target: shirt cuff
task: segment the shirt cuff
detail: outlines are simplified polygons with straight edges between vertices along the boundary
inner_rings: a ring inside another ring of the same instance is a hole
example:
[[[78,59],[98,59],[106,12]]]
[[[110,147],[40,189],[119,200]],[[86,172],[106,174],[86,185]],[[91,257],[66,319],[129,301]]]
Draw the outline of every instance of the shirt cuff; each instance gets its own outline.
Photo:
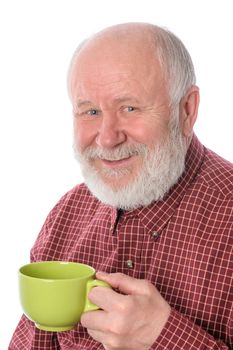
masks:
[[[199,350],[216,349],[226,350],[230,349],[221,341],[217,341],[210,335],[201,328],[195,324],[187,318],[174,309],[172,309],[168,320],[163,329],[161,333],[154,344],[152,345],[151,350],[175,350],[186,349]]]

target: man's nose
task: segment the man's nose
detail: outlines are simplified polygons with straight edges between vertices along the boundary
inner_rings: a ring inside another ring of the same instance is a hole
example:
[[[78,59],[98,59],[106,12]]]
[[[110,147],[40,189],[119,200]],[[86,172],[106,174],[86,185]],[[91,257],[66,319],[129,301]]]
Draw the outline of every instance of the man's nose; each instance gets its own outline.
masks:
[[[127,136],[121,122],[119,117],[114,113],[110,112],[106,112],[105,114],[104,112],[101,120],[96,138],[96,141],[97,145],[103,148],[112,148],[117,146],[125,142],[127,138]]]

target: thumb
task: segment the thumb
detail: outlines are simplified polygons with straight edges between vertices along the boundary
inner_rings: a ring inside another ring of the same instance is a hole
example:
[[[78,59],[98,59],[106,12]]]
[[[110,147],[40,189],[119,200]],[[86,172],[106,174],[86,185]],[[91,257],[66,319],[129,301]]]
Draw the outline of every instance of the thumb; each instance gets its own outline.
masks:
[[[131,294],[144,294],[145,290],[143,290],[147,287],[147,283],[145,283],[145,280],[140,280],[126,275],[122,273],[112,273],[108,274],[104,272],[97,272],[96,275],[97,278],[106,282],[110,284],[114,289],[118,289],[121,292],[128,295]]]

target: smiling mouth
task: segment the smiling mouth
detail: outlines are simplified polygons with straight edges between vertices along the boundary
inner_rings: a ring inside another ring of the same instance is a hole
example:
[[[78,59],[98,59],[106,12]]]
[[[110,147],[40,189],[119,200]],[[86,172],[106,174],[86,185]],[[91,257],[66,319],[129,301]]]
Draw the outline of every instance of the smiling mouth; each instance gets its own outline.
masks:
[[[128,159],[132,157],[132,155],[131,155],[129,156],[128,156],[124,158],[120,158],[110,159],[104,158],[100,158],[102,161],[113,162],[123,161]]]
[[[131,155],[125,158],[113,159],[100,158],[99,160],[104,166],[111,167],[115,167],[127,165],[131,160],[131,159],[135,157],[135,155]]]

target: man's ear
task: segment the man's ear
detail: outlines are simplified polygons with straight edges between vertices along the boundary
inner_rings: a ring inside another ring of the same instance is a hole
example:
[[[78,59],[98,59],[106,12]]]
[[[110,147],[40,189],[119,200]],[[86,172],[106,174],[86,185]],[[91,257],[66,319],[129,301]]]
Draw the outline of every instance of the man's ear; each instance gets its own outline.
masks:
[[[199,103],[200,99],[199,92],[199,88],[196,86],[192,86],[186,94],[182,99],[180,103],[180,118],[181,128],[184,136],[188,138],[192,135],[194,125],[197,118]]]

